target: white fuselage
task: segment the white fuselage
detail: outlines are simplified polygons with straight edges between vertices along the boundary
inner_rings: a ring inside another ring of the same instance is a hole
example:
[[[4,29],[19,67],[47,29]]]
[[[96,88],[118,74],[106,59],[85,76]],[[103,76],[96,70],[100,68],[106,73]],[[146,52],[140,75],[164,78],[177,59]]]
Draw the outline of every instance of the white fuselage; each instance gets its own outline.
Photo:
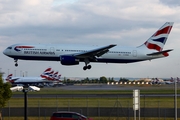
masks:
[[[25,83],[39,83],[48,82],[48,80],[40,77],[17,77],[19,78],[15,81],[13,82],[16,83],[22,83],[20,84]]]
[[[40,44],[17,44],[10,46],[6,49],[5,49],[3,53],[6,55],[15,59],[32,60],[36,60],[55,61],[60,61],[60,56],[63,55],[68,55],[81,53],[93,50],[98,48],[98,46],[90,46],[78,45],[80,46],[74,45],[62,45],[46,44],[48,45]],[[152,56],[148,56],[146,55],[153,52],[157,52],[154,50],[150,50],[146,48],[140,47],[142,48],[134,47],[126,47],[116,46],[112,48],[108,51],[108,52],[99,57],[97,57],[97,60],[90,60],[90,62],[95,62],[114,63],[129,63],[141,61],[154,59],[164,57],[166,56],[160,55]],[[81,59],[80,58],[80,62],[82,62],[85,60]],[[17,46],[21,46],[22,47],[17,47]]]

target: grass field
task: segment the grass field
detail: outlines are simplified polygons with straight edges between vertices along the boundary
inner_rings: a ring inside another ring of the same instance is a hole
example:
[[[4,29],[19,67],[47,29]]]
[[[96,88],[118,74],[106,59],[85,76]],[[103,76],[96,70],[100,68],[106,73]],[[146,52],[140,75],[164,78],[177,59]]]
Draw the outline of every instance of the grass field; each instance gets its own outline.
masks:
[[[111,107],[116,103],[114,102],[118,101],[121,103],[122,107],[128,107],[133,105],[133,101],[132,98],[119,98],[121,99],[115,98],[42,98],[44,99],[38,98],[28,98],[28,106],[31,107],[39,107],[37,106],[44,107],[54,107],[58,105],[58,107],[69,107],[67,106],[76,107],[87,107],[88,104],[88,107],[98,107],[96,106],[105,107]],[[151,107],[151,108],[159,106],[163,108],[173,108],[174,106],[174,98],[166,97],[168,98],[162,97],[164,98],[155,97],[157,98],[145,98],[141,98],[141,103],[139,104],[143,107],[145,102],[146,109]],[[13,98],[9,101],[9,105],[7,106],[16,107],[23,107],[24,105],[24,99],[14,98]],[[178,102],[179,104],[180,102],[180,101],[178,98]],[[178,109],[180,106],[178,103]]]
[[[119,85],[120,88],[125,88],[122,90],[117,90],[119,89],[115,90],[66,90],[60,87],[56,87],[42,88],[41,89],[39,92],[30,92],[27,94],[133,94],[133,91],[128,89],[126,89],[126,87],[129,88],[139,89],[140,91],[141,96],[143,94],[174,94],[174,86],[173,84],[171,85],[159,85],[161,86],[156,85],[152,86],[153,85]],[[177,91],[177,93],[180,93],[180,84],[178,84]],[[22,92],[13,92],[13,94],[22,94]],[[80,84],[79,87],[81,86]],[[76,86],[78,86],[77,84]]]

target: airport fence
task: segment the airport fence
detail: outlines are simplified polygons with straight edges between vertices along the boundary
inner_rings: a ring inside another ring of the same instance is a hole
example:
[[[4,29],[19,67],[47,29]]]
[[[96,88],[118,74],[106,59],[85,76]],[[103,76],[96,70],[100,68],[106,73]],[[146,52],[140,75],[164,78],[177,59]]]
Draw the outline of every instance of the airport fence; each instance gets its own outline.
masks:
[[[128,100],[122,100],[118,98],[116,99],[101,99],[99,98],[91,100],[90,98],[83,99],[79,98],[69,98],[66,100],[61,100],[61,98],[56,98],[55,100],[49,99],[49,102],[47,98],[48,102],[44,102],[45,98],[38,99],[34,99],[30,98],[32,99],[28,99],[28,103],[27,114],[28,116],[40,118],[40,117],[44,117],[44,120],[48,120],[52,113],[56,111],[72,111],[80,113],[86,116],[93,117],[107,117],[111,118],[112,117],[116,117],[120,118],[121,117],[125,117],[129,120],[134,116],[133,104],[132,101]],[[173,118],[175,109],[174,108],[174,101],[169,101],[169,100],[165,102],[163,101],[150,101],[145,100],[141,102],[141,106],[140,111],[136,111],[136,116],[139,116],[139,112],[140,112],[140,116],[144,118],[144,120],[149,117],[164,118],[164,120],[167,118]],[[24,105],[23,100],[18,102],[14,103],[9,102],[7,106],[8,107],[3,108],[3,109],[2,113],[3,117],[20,117],[24,116]],[[180,110],[179,106],[177,111],[178,111],[177,115],[178,119],[180,116]]]

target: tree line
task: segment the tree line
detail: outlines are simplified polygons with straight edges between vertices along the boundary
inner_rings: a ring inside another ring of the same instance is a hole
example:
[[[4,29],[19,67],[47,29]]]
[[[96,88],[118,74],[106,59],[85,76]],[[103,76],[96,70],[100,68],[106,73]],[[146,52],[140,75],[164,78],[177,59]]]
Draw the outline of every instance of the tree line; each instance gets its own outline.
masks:
[[[69,79],[64,78],[63,83],[66,84],[77,84],[92,83],[104,83],[105,84],[109,82],[127,82],[130,80],[125,78],[120,78],[118,81],[116,80],[112,77],[110,78],[111,77],[107,78],[104,76],[101,77],[99,79],[97,78],[93,78],[91,79],[87,77],[81,80],[77,80]]]

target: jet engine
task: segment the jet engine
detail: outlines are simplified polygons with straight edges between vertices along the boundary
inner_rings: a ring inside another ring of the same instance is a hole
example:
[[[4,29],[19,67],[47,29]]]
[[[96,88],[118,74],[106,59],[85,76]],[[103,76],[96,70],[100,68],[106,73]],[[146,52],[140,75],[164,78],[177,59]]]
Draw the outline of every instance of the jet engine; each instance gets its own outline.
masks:
[[[60,60],[62,65],[78,65],[79,63],[79,59],[75,58],[74,56],[62,55],[61,57],[60,55]]]

